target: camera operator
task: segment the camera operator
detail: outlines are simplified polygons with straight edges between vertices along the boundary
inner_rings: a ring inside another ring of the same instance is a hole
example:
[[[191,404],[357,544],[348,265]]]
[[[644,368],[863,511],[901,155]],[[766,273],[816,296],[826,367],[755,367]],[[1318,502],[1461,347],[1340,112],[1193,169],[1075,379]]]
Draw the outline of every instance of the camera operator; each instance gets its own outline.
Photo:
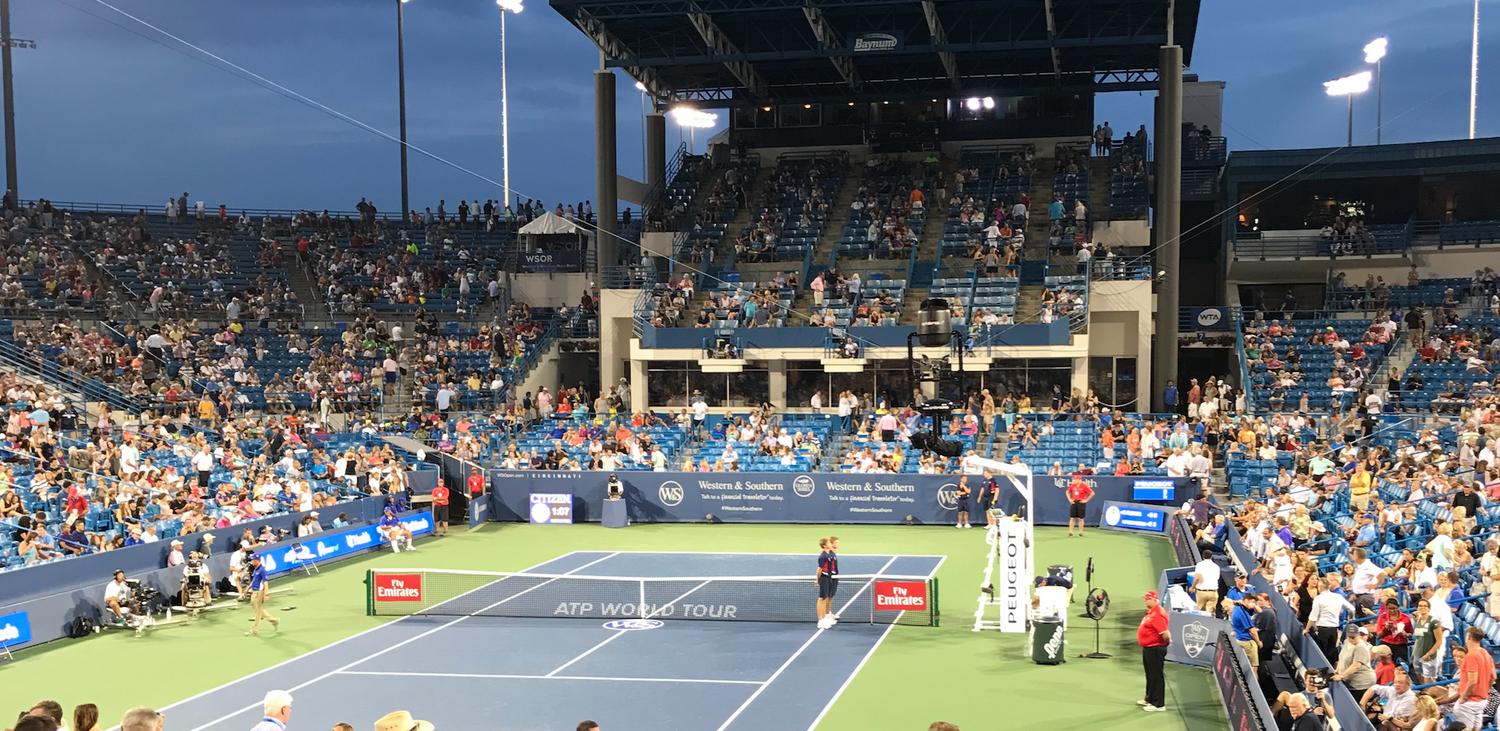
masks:
[[[244,587],[245,579],[244,575],[249,562],[249,556],[253,553],[250,545],[243,543],[230,557],[230,581],[241,600],[248,600],[248,594]]]
[[[1326,728],[1323,717],[1334,717],[1334,710],[1323,689],[1327,686],[1321,675],[1310,671],[1306,677],[1306,692],[1293,693],[1283,692],[1271,706],[1271,710],[1276,719],[1276,724],[1280,731],[1322,731]],[[1319,705],[1314,707],[1309,697],[1315,697]]]
[[[180,602],[182,606],[190,608],[209,606],[212,602],[211,590],[212,584],[212,575],[201,554],[197,552],[191,552],[185,564],[180,594]]]
[[[122,605],[128,603],[130,596],[130,589],[126,582],[125,575],[122,570],[116,570],[113,575],[113,580],[107,585],[104,595],[104,599],[109,611],[113,613],[116,618],[122,625],[125,621],[125,613]]]

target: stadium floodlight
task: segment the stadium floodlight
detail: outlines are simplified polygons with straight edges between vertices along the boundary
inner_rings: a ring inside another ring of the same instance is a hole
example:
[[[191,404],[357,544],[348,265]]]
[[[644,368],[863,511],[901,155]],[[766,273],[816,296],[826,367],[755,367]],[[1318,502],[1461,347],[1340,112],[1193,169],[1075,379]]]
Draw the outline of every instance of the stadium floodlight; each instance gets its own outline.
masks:
[[[680,128],[687,128],[689,132],[689,154],[695,154],[695,138],[694,131],[698,128],[710,128],[716,125],[718,115],[689,107],[676,107],[669,112]]]
[[[501,209],[510,204],[508,124],[508,94],[506,32],[505,16],[509,13],[521,13],[523,9],[521,0],[495,0],[501,12],[500,27],[502,71],[502,152],[504,192],[505,198]]]
[[[977,98],[970,98],[965,101],[965,107],[972,112],[977,112],[981,107],[981,101]]]
[[[648,88],[641,82],[637,81],[635,84],[636,89],[640,92],[645,92]]]
[[[1386,56],[1388,43],[1387,38],[1381,36],[1364,46],[1365,62],[1377,64],[1375,74],[1377,93],[1377,145],[1381,144],[1382,139],[1383,105],[1382,60]]]
[[[1353,98],[1355,94],[1363,93],[1369,89],[1372,76],[1370,71],[1363,71],[1358,73],[1332,80],[1324,83],[1326,93],[1331,96],[1348,96],[1348,128],[1347,145],[1352,147],[1353,135]]]
[[[982,100],[983,108],[987,110],[993,110],[995,107],[995,101],[993,97],[986,97]]]

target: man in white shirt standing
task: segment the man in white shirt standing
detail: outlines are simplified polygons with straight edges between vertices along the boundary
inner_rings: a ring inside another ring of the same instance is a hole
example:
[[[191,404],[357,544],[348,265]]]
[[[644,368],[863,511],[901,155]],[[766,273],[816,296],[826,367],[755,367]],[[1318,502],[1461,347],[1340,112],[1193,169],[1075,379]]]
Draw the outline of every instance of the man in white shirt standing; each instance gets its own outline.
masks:
[[[699,394],[695,394],[692,407],[693,411],[693,432],[701,434],[709,408],[705,398]]]
[[[197,474],[197,484],[199,488],[206,490],[209,486],[211,473],[213,468],[214,459],[205,443],[192,458],[191,463]]]
[[[1213,560],[1213,555],[1212,551],[1205,550],[1201,552],[1202,559],[1194,568],[1193,572],[1189,576],[1195,595],[1198,610],[1213,614],[1218,603],[1221,568]]]
[[[1334,590],[1340,586],[1341,580],[1338,574],[1328,574],[1322,581],[1323,591],[1314,598],[1305,630],[1311,633],[1315,641],[1327,658],[1337,658],[1339,626],[1342,613],[1346,611],[1353,612],[1355,607]]]
[[[1385,581],[1386,577],[1384,570],[1368,559],[1366,549],[1357,547],[1351,551],[1351,556],[1356,566],[1355,572],[1350,583],[1350,592],[1353,596],[1355,606],[1360,609],[1361,616],[1371,613],[1377,601],[1375,589]]]

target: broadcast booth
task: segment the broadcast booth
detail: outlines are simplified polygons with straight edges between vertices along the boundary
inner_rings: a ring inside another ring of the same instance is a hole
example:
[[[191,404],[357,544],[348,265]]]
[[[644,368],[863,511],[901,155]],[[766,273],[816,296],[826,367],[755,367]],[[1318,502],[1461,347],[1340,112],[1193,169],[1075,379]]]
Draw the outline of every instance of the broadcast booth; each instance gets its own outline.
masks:
[[[518,230],[521,244],[518,265],[519,272],[526,273],[585,272],[592,233],[584,227],[551,212],[545,212]]]

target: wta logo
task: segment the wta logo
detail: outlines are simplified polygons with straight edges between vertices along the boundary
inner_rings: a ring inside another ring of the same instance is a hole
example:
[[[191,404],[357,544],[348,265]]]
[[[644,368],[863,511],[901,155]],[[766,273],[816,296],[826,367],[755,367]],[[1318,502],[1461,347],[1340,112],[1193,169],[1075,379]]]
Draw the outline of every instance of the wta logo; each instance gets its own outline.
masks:
[[[685,495],[685,491],[682,485],[678,482],[669,480],[661,484],[658,491],[659,500],[667,507],[675,507],[681,504]]]

